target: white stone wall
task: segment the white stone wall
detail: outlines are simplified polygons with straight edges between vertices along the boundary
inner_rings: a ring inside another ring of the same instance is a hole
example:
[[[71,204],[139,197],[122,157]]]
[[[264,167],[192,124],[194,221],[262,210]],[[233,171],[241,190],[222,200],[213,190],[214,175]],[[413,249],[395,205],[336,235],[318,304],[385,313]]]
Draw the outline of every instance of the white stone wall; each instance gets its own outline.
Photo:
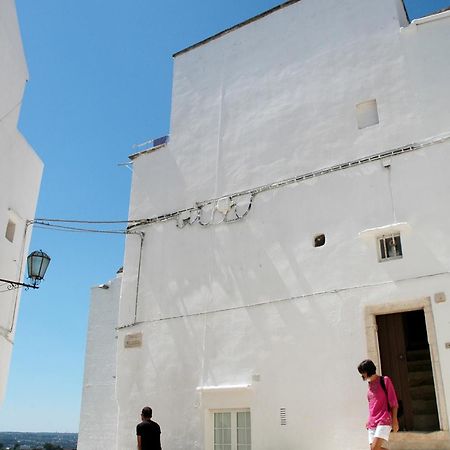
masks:
[[[441,427],[447,431],[450,402],[450,354],[444,343],[449,342],[450,300],[435,304],[433,295],[441,291],[450,297],[449,191],[450,120],[448,80],[450,73],[449,13],[406,27],[397,0],[313,0],[302,0],[175,57],[171,138],[168,145],[152,153],[144,153],[135,159],[129,218],[151,217],[193,206],[196,202],[219,197],[417,142],[427,143],[421,148],[383,162],[379,160],[256,195],[250,213],[240,222],[204,227],[197,224],[178,229],[173,220],[138,229],[145,233],[138,293],[136,289],[141,246],[138,236],[128,236],[119,320],[117,390],[119,409],[117,450],[132,449],[135,445],[134,429],[140,409],[149,403],[163,431],[163,447],[174,449],[210,449],[210,410],[228,408],[251,408],[253,450],[335,448],[345,442],[348,449],[365,449],[365,387],[356,371],[356,365],[374,349],[368,335],[368,307],[399,311],[407,304],[429,303],[436,337],[435,367],[439,366]],[[401,260],[378,263],[375,229],[388,226],[389,231],[401,231],[404,256]],[[360,130],[357,125],[356,105],[376,98],[380,123]],[[123,346],[127,335],[142,333],[142,346],[131,348]],[[315,249],[312,240],[318,232],[326,235],[326,245]],[[280,426],[280,408],[287,408],[287,426]]]
[[[34,218],[43,167],[42,163],[25,139],[17,129],[17,124],[26,81],[28,76],[15,9],[15,2],[11,0],[1,0],[0,5],[0,155],[1,160],[0,167],[0,278],[17,281],[23,279],[23,264],[27,254],[31,228],[25,235],[26,221]],[[6,291],[6,285],[0,283],[0,404],[3,398],[6,387],[20,297],[20,290]],[[13,222],[15,226],[14,238],[11,243],[5,236],[8,222]]]
[[[92,288],[85,361],[83,389],[77,449],[82,450],[102,450],[115,448],[117,429],[117,416],[118,408],[115,389],[116,383],[117,320],[122,276],[118,274],[117,278],[106,284]]]

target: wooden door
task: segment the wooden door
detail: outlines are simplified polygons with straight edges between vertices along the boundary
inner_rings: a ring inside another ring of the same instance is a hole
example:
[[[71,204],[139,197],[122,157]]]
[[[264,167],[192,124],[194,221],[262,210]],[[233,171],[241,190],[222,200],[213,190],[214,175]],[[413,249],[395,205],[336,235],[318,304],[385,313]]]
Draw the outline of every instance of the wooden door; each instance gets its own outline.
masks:
[[[402,313],[382,315],[376,317],[381,363],[380,373],[389,376],[393,382],[398,398],[403,403],[404,415],[399,420],[401,431],[413,431],[413,419],[411,403],[411,397],[409,392],[408,373],[406,354],[406,346]]]

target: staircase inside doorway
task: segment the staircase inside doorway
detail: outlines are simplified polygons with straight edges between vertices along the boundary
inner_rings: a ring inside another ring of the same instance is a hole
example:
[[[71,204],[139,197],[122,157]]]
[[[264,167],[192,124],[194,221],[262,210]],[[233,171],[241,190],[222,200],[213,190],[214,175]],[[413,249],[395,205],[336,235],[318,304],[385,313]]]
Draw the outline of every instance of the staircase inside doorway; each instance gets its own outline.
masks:
[[[429,349],[420,349],[416,350],[410,350],[406,352],[409,388],[411,394],[411,398],[413,421],[413,429],[416,431],[433,431],[439,429],[438,415],[432,369]]]
[[[431,432],[440,430],[433,373],[424,312],[423,310],[415,310],[406,312],[382,315],[376,316],[381,362],[381,370],[384,375],[388,375],[392,380],[396,389],[398,398],[403,402],[404,413],[400,420],[400,431],[417,432]]]

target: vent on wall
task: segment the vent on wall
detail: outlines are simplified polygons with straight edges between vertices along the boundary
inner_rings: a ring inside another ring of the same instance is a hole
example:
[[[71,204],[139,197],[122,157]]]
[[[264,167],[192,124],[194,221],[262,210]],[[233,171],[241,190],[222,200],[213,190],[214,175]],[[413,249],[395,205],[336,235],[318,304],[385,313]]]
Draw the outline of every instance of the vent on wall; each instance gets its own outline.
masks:
[[[287,424],[286,408],[280,408],[280,425],[282,426],[286,426]]]

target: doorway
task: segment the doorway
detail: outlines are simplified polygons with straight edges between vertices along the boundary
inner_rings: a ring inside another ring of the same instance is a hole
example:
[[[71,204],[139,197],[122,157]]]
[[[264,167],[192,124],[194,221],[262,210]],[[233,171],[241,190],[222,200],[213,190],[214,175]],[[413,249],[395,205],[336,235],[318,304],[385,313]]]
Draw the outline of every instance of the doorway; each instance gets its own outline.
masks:
[[[424,312],[422,309],[413,311],[391,314],[377,315],[376,320],[382,373],[391,378],[397,391],[397,395],[403,406],[403,414],[399,419],[400,431],[436,431],[440,429],[436,399],[436,395]]]

